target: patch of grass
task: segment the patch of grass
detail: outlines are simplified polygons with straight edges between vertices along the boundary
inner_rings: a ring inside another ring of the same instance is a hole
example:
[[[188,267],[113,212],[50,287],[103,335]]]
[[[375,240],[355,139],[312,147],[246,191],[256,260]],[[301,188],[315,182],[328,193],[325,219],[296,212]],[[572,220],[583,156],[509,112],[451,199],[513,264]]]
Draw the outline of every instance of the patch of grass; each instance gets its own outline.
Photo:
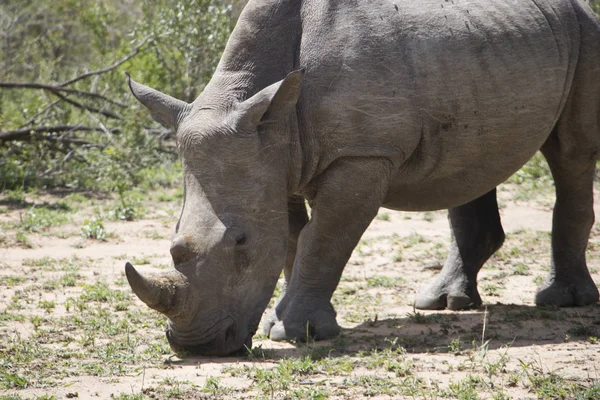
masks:
[[[526,363],[519,359],[523,371],[529,380],[530,388],[539,398],[569,398],[569,386],[563,377],[551,371],[545,372],[542,365],[535,363]]]
[[[176,196],[173,194],[169,193],[162,191],[164,192],[159,192],[156,198],[159,202],[172,202],[176,200]]]
[[[575,385],[572,391],[573,398],[577,400],[581,400],[600,399],[600,381],[596,380],[591,386],[587,387],[580,385]]]
[[[220,398],[230,392],[232,390],[226,386],[222,384],[220,379],[215,377],[210,377],[206,379],[206,380],[201,390],[202,392],[207,393],[215,397]]]
[[[51,313],[52,310],[56,307],[56,303],[53,301],[44,300],[40,300],[38,304],[38,306],[42,309],[46,311],[46,313]]]
[[[110,213],[111,219],[125,221],[132,221],[140,217],[140,213],[138,209],[134,206],[119,203],[115,207]]]
[[[147,232],[149,231],[144,231],[143,233],[144,237],[149,238],[154,240],[165,239],[168,237],[165,235],[160,234],[158,231],[153,231]]]
[[[80,299],[84,301],[108,302],[115,301],[126,301],[130,298],[128,293],[124,291],[111,289],[107,283],[103,281],[99,281],[94,284],[90,285],[84,285],[84,290],[80,296]]]
[[[121,393],[115,396],[111,394],[111,399],[118,400],[142,400],[145,398],[144,394],[140,393],[136,394],[131,394]]]
[[[411,374],[412,365],[412,361],[406,358],[406,353],[405,349],[397,345],[396,342],[392,341],[392,347],[380,351],[378,350],[374,350],[366,357],[363,352],[360,355],[365,358],[366,367],[370,369],[382,368],[398,377],[405,377]]]
[[[413,312],[406,314],[409,321],[416,324],[442,323],[447,322],[448,319],[455,319],[457,316],[442,316],[438,314],[434,314],[428,315],[413,309]]]
[[[320,371],[328,375],[333,375],[340,376],[347,375],[353,372],[356,364],[359,363],[348,356],[343,356],[341,357],[327,357],[323,358],[318,361],[318,367]]]
[[[121,192],[117,203],[109,214],[111,219],[115,220],[128,221],[132,221],[143,217],[144,213],[142,203],[140,198],[136,198],[133,194],[129,192],[126,194],[123,192]]]
[[[26,320],[26,316],[19,314],[10,313],[5,310],[5,311],[0,312],[0,325],[4,322],[22,322]]]
[[[427,239],[423,236],[417,233],[411,233],[404,241],[404,246],[405,248],[409,248],[419,244],[426,243]]]
[[[0,371],[0,388],[7,389],[24,389],[28,387],[29,383],[28,379],[15,373],[11,373]]]
[[[58,210],[50,208],[46,206],[40,206],[38,207],[34,206],[23,215],[20,222],[17,227],[27,232],[40,232],[48,230],[51,227],[59,226],[69,222],[69,218],[64,214],[64,210]]]
[[[64,287],[72,287],[76,286],[77,278],[78,280],[79,276],[77,273],[65,273],[60,279],[60,284]]]
[[[59,288],[60,287],[60,283],[58,281],[52,280],[48,280],[50,281],[47,281],[42,284],[42,289],[45,291],[53,291]]]
[[[455,398],[461,400],[476,400],[480,398],[479,393],[481,392],[481,388],[482,384],[481,379],[477,376],[470,375],[464,379],[457,382],[451,382],[446,392],[448,397]]]
[[[318,361],[314,360],[311,356],[304,356],[296,358],[286,358],[278,361],[276,366],[271,368],[265,368],[256,364],[251,366],[245,365],[241,367],[228,367],[223,371],[232,376],[244,376],[252,380],[254,385],[268,398],[276,397],[280,398],[283,393],[287,394],[284,398],[295,398],[288,395],[295,393],[303,396],[308,393],[315,398],[325,398],[329,396],[324,387],[319,387],[319,383],[311,386],[312,390],[307,392],[304,388],[297,386],[303,382],[310,381],[310,376],[323,374],[326,371],[339,371],[351,369],[352,365],[351,361],[347,358],[339,362],[335,359],[325,358]]]
[[[137,256],[132,259],[132,263],[135,265],[147,265],[151,263],[151,260],[149,256],[145,255],[142,255],[138,257]]]
[[[541,152],[537,152],[523,167],[507,180],[507,182],[517,184],[520,190],[518,192],[515,197],[520,200],[527,200],[542,193],[547,193],[552,190],[554,182],[550,171],[548,165]]]
[[[383,221],[389,221],[390,219],[389,213],[385,212],[384,212],[377,214],[377,219]]]
[[[453,338],[448,345],[448,352],[452,354],[457,355],[461,354],[462,350],[462,346],[461,342],[459,338]]]
[[[385,395],[392,396],[399,394],[399,388],[397,383],[394,379],[370,375],[363,375],[356,377],[343,379],[342,385],[348,387],[358,387],[363,391],[363,395],[369,397]]]
[[[568,333],[573,336],[586,337],[595,337],[598,333],[597,334],[597,329],[594,325],[590,325],[577,324],[577,325],[572,327],[568,329]]]
[[[35,258],[27,258],[23,259],[22,264],[24,266],[43,267],[52,265],[56,264],[57,260],[53,258],[48,256],[43,256],[45,257]]]
[[[20,207],[22,208],[30,206],[30,203],[27,202],[25,198],[25,192],[22,190],[8,190],[3,192],[4,199],[0,199],[0,205],[6,205],[14,207]]]
[[[71,203],[84,203],[89,201],[87,197],[80,193],[70,193],[65,199],[65,201],[67,201]]]
[[[0,286],[14,286],[25,282],[29,280],[28,279],[22,276],[12,276],[8,275],[10,276],[0,276]]]
[[[481,286],[481,288],[483,293],[489,296],[493,296],[495,297],[500,296],[500,292],[501,288],[497,285],[489,283],[487,283]]]
[[[126,301],[115,302],[114,307],[115,311],[119,312],[120,311],[126,311],[129,307],[130,303],[127,301]]]
[[[434,220],[435,214],[432,212],[425,212],[423,215],[423,219],[428,222],[432,222]]]
[[[104,228],[103,224],[101,220],[95,217],[90,220],[86,220],[81,230],[81,235],[85,238],[105,241],[107,237],[107,234]]]
[[[379,276],[375,276],[367,279],[367,287],[382,287],[387,288],[398,287],[406,282],[404,279],[400,277]]]
[[[261,345],[251,347],[247,352],[246,357],[251,360],[262,360],[273,359],[274,355],[274,351],[271,349],[262,348],[264,347]],[[262,340],[267,338],[256,337],[259,335],[254,336],[253,340]]]
[[[20,244],[27,248],[32,248],[34,247],[32,243],[29,239],[25,232],[21,230],[17,230],[16,235],[16,242]]]
[[[529,266],[524,263],[520,262],[519,262],[514,266],[512,267],[512,271],[513,275],[521,275],[523,276],[530,275],[530,270]]]

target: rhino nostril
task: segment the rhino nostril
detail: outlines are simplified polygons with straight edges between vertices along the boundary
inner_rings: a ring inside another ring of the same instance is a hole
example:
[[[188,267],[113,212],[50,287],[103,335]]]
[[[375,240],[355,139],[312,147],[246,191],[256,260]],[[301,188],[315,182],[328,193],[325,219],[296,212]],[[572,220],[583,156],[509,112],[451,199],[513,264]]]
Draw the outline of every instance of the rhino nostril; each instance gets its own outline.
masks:
[[[194,255],[192,251],[186,243],[181,240],[177,239],[172,242],[170,250],[171,255],[175,264],[178,265],[183,263],[191,259]]]

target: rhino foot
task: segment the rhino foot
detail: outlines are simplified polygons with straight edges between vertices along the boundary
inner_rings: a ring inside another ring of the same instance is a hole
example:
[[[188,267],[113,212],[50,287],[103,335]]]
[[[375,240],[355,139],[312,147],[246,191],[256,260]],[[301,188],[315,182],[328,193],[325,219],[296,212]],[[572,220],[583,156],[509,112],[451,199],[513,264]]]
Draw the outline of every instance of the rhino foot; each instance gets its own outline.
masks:
[[[549,278],[539,289],[536,295],[535,301],[536,305],[540,306],[544,305],[561,307],[578,306],[583,306],[597,303],[599,300],[599,293],[598,289],[589,275],[577,280],[574,279],[570,282]]]
[[[327,340],[335,337],[340,333],[340,328],[336,321],[336,315],[335,311],[329,302],[327,306],[317,307],[295,307],[288,301],[288,307],[283,307],[279,306],[263,323],[263,333],[267,334],[271,340],[278,341],[296,340],[304,342],[310,339],[319,340]]]
[[[470,283],[464,280],[459,280],[446,283],[442,277],[438,277],[434,282],[424,287],[417,295],[415,302],[415,308],[429,310],[439,310],[447,308],[451,310],[461,310],[475,308],[483,304],[475,283]]]

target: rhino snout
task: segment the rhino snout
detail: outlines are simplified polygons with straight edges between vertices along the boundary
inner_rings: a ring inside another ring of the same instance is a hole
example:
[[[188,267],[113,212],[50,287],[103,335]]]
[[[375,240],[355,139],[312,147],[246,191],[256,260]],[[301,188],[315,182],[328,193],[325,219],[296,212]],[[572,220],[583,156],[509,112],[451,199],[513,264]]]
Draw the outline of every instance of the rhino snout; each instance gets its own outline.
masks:
[[[239,325],[231,318],[225,318],[210,329],[216,333],[193,333],[193,331],[181,331],[171,325],[167,328],[166,335],[167,339],[172,350],[176,353],[188,353],[192,355],[219,356],[225,356],[240,352],[244,352],[251,348],[253,334],[244,327]]]

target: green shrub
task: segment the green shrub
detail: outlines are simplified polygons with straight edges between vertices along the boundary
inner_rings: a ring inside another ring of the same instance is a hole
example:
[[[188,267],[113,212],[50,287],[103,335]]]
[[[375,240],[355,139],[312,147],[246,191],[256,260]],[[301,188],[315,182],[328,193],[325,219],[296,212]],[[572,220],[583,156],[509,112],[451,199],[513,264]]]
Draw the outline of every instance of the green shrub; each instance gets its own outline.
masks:
[[[106,240],[107,236],[106,232],[103,225],[102,221],[94,217],[90,220],[86,220],[81,230],[81,235],[85,238],[100,240]]]
[[[98,2],[94,0],[7,0],[0,3],[0,33],[3,37],[0,49],[0,82],[40,83],[100,94],[102,98],[62,92],[60,97],[51,91],[27,88],[15,89],[0,89],[0,133],[44,127],[47,131],[0,143],[0,191],[16,189],[62,187],[112,192],[124,187],[169,185],[179,181],[177,159],[169,132],[154,123],[146,110],[133,99],[126,84],[125,71],[130,71],[135,79],[189,102],[199,93],[212,75],[233,25],[230,2],[221,0],[148,0],[124,3],[114,0]],[[101,70],[133,54],[139,45],[139,52],[118,67],[105,73],[93,75],[73,83],[67,82],[87,72]],[[120,217],[135,218],[130,210],[123,210]],[[89,128],[86,132],[75,129],[83,126]],[[66,125],[72,129],[59,130]]]

